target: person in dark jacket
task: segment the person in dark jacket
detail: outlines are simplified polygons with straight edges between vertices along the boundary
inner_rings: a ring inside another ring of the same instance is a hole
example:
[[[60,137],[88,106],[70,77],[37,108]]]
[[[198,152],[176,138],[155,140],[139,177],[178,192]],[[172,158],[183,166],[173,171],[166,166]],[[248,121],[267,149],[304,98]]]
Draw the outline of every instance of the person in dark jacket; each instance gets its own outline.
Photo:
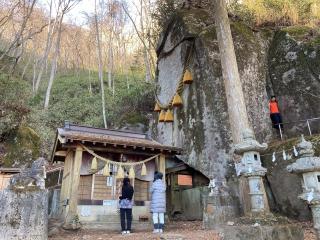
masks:
[[[154,226],[154,233],[161,233],[163,232],[164,224],[164,214],[166,211],[166,187],[165,183],[162,179],[164,175],[160,172],[155,172],[154,181],[150,189],[151,195],[151,201],[150,212],[151,210]]]
[[[119,203],[120,207],[120,216],[121,224],[122,234],[130,234],[131,230],[132,214],[132,201],[134,190],[131,184],[130,183],[130,179],[128,178],[124,178],[123,180],[122,191],[122,195],[119,197],[120,201]]]

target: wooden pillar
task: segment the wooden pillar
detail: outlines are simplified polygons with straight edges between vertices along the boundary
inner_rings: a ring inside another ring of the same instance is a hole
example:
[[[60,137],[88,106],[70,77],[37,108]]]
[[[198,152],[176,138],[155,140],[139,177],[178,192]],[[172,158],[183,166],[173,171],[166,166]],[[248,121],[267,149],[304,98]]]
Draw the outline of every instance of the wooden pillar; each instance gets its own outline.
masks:
[[[164,154],[160,154],[158,165],[158,169],[163,175],[163,179],[165,182],[166,170],[165,172],[166,167],[165,156]]]
[[[78,198],[78,191],[80,179],[80,170],[81,166],[83,149],[79,146],[77,146],[74,158],[73,165],[71,173],[71,182],[69,183],[70,187],[70,188],[69,208],[64,226],[66,228],[73,228],[75,227],[71,224],[77,214]]]
[[[92,182],[91,191],[91,195],[90,199],[93,200],[94,199],[94,195],[95,181],[95,174],[93,174],[92,177]]]
[[[68,151],[67,155],[66,155],[64,164],[63,175],[61,186],[60,199],[60,211],[63,218],[67,217],[66,216],[66,205],[70,197],[70,185],[71,179],[74,154],[74,152],[72,151]]]

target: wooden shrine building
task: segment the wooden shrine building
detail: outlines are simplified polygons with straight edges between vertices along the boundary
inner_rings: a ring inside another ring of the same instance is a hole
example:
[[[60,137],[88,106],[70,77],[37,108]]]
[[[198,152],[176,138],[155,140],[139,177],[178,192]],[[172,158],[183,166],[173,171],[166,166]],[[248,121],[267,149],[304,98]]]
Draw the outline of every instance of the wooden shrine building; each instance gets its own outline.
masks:
[[[155,170],[160,171],[165,175],[166,163],[166,159],[171,158],[172,156],[181,154],[181,149],[175,147],[165,146],[149,138],[144,134],[88,127],[71,124],[66,122],[64,127],[57,130],[51,162],[63,162],[64,168],[60,193],[59,214],[64,220],[64,227],[73,229],[78,227],[78,222],[90,227],[95,227],[100,224],[105,225],[111,224],[119,221],[117,209],[119,195],[121,195],[121,185],[123,176],[129,175],[135,190],[134,196],[133,219],[133,228],[136,221],[149,218],[149,207],[150,201],[149,186],[153,180]]]

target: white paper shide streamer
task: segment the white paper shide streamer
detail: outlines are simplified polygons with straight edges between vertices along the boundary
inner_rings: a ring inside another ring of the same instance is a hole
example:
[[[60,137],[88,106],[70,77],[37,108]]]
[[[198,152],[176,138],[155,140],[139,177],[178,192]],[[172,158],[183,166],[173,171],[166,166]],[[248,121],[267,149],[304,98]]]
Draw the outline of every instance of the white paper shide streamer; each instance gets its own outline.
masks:
[[[272,157],[272,162],[275,162],[276,161],[276,157],[275,152],[273,152]]]
[[[283,150],[283,160],[287,160],[287,156],[285,150]]]
[[[295,146],[294,145],[293,150],[294,156],[297,157],[298,155],[298,151],[297,151]]]

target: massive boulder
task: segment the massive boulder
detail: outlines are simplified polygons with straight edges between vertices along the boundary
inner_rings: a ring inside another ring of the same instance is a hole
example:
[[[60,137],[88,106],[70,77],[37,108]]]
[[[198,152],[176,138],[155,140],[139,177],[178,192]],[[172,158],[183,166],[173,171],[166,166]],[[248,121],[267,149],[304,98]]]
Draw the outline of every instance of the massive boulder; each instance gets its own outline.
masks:
[[[157,72],[157,89],[156,98],[161,105],[166,106],[177,91],[185,68],[189,69],[193,76],[193,83],[189,85],[184,85],[182,94],[183,106],[179,108],[174,108],[174,123],[164,123],[158,122],[158,115],[154,114],[153,131],[154,138],[162,143],[184,148],[184,153],[180,158],[209,177],[219,183],[228,185],[235,196],[239,196],[234,167],[232,143],[227,107],[227,103],[222,75],[214,21],[206,9],[200,8],[191,8],[177,11],[161,35],[157,50],[158,59]],[[268,108],[269,97],[274,94],[279,97],[279,102],[285,121],[297,121],[302,118],[308,118],[320,116],[319,101],[320,52],[319,47],[304,40],[297,40],[289,29],[275,31],[268,29],[252,29],[240,21],[231,19],[231,29],[235,47],[236,55],[250,123],[259,142],[269,142],[278,137],[276,132],[272,131]],[[295,125],[285,125],[286,135],[296,135],[308,129]],[[271,188],[267,188],[269,195],[281,193],[283,186],[277,180],[270,182]],[[298,176],[283,174],[284,182],[299,182]],[[290,216],[295,209],[303,210],[299,202],[300,206],[288,206],[287,210],[281,212]],[[275,196],[272,200],[277,204],[279,197]],[[279,173],[271,169],[274,174]],[[190,52],[190,61],[188,58]]]
[[[200,9],[181,10],[172,20],[163,34],[157,50],[158,56],[158,71],[157,80],[158,86],[157,97],[160,103],[164,105],[168,103],[177,90],[179,83],[184,71],[189,52],[192,50],[188,66],[193,76],[193,84],[184,86],[183,95],[183,107],[174,109],[174,124],[159,123],[155,120],[155,135],[160,142],[184,148],[185,152],[181,158],[189,164],[199,170],[210,178],[222,181],[234,174],[232,159],[232,141],[229,124],[227,106],[214,22],[206,10]],[[264,32],[254,32],[242,22],[232,22],[231,26],[234,39],[240,74],[242,82],[251,123],[259,140],[265,140],[270,138],[271,132],[269,125],[267,95],[265,78],[266,74],[267,48],[269,41],[269,35]]]

